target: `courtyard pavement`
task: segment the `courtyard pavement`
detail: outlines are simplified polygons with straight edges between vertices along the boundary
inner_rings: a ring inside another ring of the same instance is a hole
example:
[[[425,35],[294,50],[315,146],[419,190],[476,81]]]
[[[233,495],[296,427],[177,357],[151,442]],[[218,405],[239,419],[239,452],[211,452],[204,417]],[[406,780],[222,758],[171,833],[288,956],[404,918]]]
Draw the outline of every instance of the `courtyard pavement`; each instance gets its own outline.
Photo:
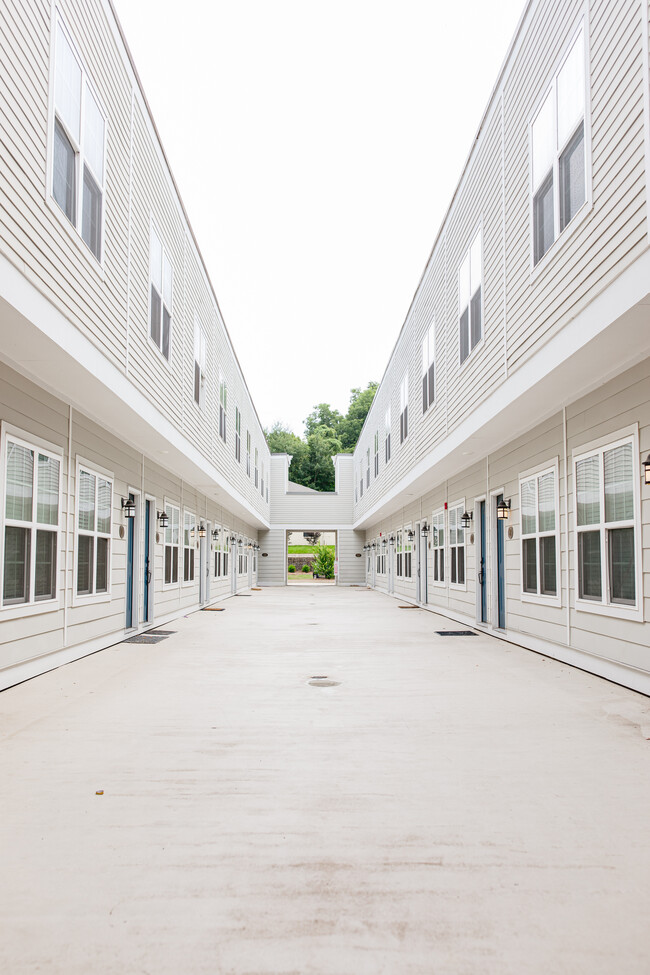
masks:
[[[648,975],[650,962],[650,702],[647,698],[488,636],[440,637],[434,631],[459,626],[367,589],[295,588],[265,590],[225,601],[226,612],[197,612],[164,627],[175,633],[157,645],[123,643],[0,694],[2,784],[1,795],[0,971],[7,974],[224,975],[528,975]],[[314,676],[327,677],[333,686],[310,685]]]

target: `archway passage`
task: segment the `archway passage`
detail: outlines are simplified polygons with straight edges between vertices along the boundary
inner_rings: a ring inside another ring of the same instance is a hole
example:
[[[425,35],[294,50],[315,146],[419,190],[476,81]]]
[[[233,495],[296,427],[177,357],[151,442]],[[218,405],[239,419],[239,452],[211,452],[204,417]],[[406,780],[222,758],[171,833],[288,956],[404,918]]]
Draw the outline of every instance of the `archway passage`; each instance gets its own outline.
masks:
[[[337,564],[337,531],[331,530],[305,529],[286,531],[287,584],[294,585],[316,584],[320,586],[335,585]]]

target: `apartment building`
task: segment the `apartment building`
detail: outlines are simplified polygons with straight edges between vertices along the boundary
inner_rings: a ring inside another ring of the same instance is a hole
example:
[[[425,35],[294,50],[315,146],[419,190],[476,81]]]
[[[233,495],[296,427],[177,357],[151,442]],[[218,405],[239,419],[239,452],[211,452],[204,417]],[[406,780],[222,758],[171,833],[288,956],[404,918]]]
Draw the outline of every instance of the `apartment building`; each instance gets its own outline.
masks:
[[[268,527],[269,500],[264,475],[271,462],[261,425],[222,318],[218,303],[110,1],[7,0],[0,8],[0,614],[0,687],[9,685],[253,585],[257,572],[258,532]]]
[[[366,580],[374,587],[650,694],[650,265],[648,193],[649,138],[648,3],[635,0],[535,0],[526,7],[357,445],[354,461],[357,480],[353,527],[364,532]]]
[[[308,529],[337,532],[337,583],[372,587],[650,694],[650,217],[647,191],[650,147],[648,0],[530,0],[517,30],[355,450],[335,458],[336,491],[322,495],[291,490],[288,455],[271,455],[110,0],[5,0],[0,18],[0,688],[159,625],[253,585],[286,585],[286,532]]]

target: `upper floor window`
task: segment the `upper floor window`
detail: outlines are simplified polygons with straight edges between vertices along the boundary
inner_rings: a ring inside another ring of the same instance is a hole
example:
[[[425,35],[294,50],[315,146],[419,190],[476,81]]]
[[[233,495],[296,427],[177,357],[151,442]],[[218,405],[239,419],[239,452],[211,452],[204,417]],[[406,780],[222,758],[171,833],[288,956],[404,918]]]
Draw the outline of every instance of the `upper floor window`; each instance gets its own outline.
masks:
[[[235,407],[235,458],[239,463],[241,460],[241,414],[238,407]]]
[[[264,462],[262,462],[261,465],[260,488],[260,492],[263,498],[264,496],[264,481],[265,473]]]
[[[403,378],[400,388],[400,443],[404,442],[408,435],[408,371]]]
[[[482,277],[483,271],[482,232],[479,228],[459,268],[459,320],[460,342],[460,362],[463,363],[468,357],[470,353],[480,341],[482,336]]]
[[[32,604],[55,599],[57,594],[57,554],[61,465],[61,457],[7,434],[3,439],[4,467],[4,524],[2,576],[3,580],[2,605]]]
[[[376,431],[374,437],[374,472],[376,478],[379,474],[379,431]]]
[[[363,461],[360,461],[359,466],[359,498],[363,498],[364,486],[363,465]]]
[[[387,464],[390,460],[391,454],[391,410],[389,405],[385,414],[385,461]]]
[[[585,52],[584,31],[581,27],[548,91],[531,127],[533,234],[533,260],[537,263],[572,219],[586,200],[585,109]]]
[[[219,376],[219,395],[220,399],[219,412],[219,434],[223,441],[226,442],[227,414],[227,385],[221,373]]]
[[[258,448],[255,448],[254,457],[254,480],[255,488],[259,487],[258,486],[259,478],[259,457]]]
[[[525,595],[557,596],[558,517],[557,510],[557,472],[553,469],[520,480],[522,567],[522,590]]]
[[[434,402],[435,394],[435,369],[434,360],[435,356],[434,333],[434,325],[432,324],[427,331],[423,339],[422,346],[422,397],[423,413],[426,413],[430,405]]]
[[[246,472],[248,477],[252,476],[251,475],[251,436],[250,431],[247,431],[246,438]]]
[[[166,359],[170,360],[171,319],[172,311],[172,264],[153,225],[151,229],[150,252],[150,337]]]
[[[102,258],[103,200],[104,196],[106,123],[105,117],[91,88],[87,75],[74,51],[61,23],[57,20],[55,61],[54,123],[52,166],[52,196],[72,225],[80,235],[99,262]]]
[[[638,479],[635,460],[635,437],[595,450],[576,458],[575,465],[578,589],[578,602],[596,604],[603,607],[620,607],[635,608],[641,604],[638,540],[639,525],[637,516],[638,494]]]
[[[367,448],[366,455],[366,486],[369,487],[370,485],[371,468],[370,467],[370,448]]]
[[[195,320],[194,337],[194,401],[202,409],[204,405],[205,395],[206,355],[206,337],[203,329],[196,318]]]

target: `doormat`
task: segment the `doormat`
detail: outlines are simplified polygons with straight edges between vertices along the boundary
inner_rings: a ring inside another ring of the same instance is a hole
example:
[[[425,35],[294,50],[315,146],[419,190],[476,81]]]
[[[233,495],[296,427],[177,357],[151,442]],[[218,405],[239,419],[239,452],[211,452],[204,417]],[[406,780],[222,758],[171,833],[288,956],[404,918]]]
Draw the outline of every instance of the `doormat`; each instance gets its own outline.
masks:
[[[225,611],[225,607],[205,607],[201,610],[203,611],[214,612],[218,612]]]
[[[163,629],[152,629],[146,631],[146,635],[164,636],[173,635],[178,631],[174,631]]]
[[[121,642],[132,644],[156,644],[166,639],[166,635],[151,635],[148,633],[142,633],[129,638]]]
[[[412,604],[407,604],[409,605],[399,605],[398,608],[401,609],[418,609],[420,608],[416,605]]]
[[[435,631],[437,636],[438,635],[445,637],[450,636],[450,637],[461,636],[477,636],[478,634],[473,631],[469,630],[459,630],[457,631]]]
[[[235,596],[238,597],[251,597],[251,594],[249,593],[235,593]]]

